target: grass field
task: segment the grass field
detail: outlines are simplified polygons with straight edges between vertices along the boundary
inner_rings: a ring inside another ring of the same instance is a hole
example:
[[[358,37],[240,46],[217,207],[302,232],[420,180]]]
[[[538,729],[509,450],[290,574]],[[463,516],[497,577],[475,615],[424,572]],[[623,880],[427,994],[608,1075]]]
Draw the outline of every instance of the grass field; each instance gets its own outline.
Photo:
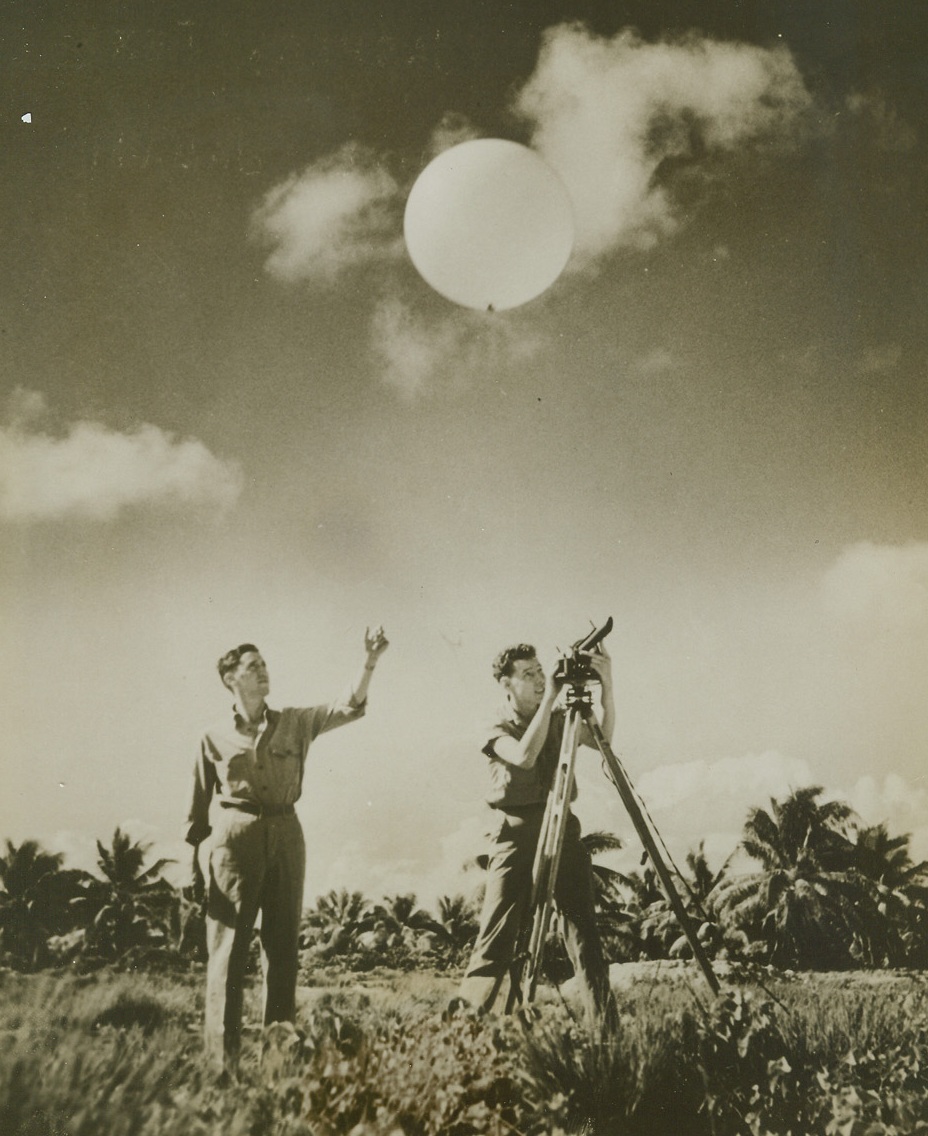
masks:
[[[165,975],[100,971],[89,975],[0,973],[0,1132],[5,1136],[348,1136],[585,1133],[683,1136],[726,1133],[860,1134],[928,1132],[928,982],[920,975],[877,974],[794,976],[765,973],[729,982],[719,999],[710,998],[698,975],[681,966],[640,964],[613,970],[623,1020],[617,1036],[593,1034],[573,1017],[569,999],[548,990],[526,1018],[480,1018],[466,1014],[442,1018],[454,980],[436,975],[374,971],[359,975],[320,974],[301,992],[297,1029],[248,1027],[240,1081],[224,1087],[209,1074],[201,1058],[202,972]],[[257,990],[251,990],[247,1006],[248,1021],[257,1022]]]

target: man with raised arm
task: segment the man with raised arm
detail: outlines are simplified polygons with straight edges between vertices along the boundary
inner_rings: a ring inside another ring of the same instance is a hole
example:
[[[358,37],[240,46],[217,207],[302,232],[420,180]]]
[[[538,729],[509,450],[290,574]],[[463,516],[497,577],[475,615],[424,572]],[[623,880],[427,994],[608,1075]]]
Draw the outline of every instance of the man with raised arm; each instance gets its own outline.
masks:
[[[364,715],[368,688],[376,663],[388,644],[381,626],[365,632],[365,662],[341,701],[304,708],[271,709],[265,701],[270,689],[267,665],[256,646],[247,642],[225,653],[217,664],[220,678],[235,700],[227,719],[203,734],[197,761],[186,838],[194,847],[194,872],[199,872],[198,846],[209,836],[209,874],[207,900],[207,939],[208,951],[205,1029],[207,1051],[215,1066],[234,1071],[240,1047],[244,981],[253,931],[259,913],[264,984],[264,1022],[294,1021],[298,964],[298,937],[302,909],[305,860],[304,836],[294,806],[301,794],[305,762],[310,745],[319,735]]]
[[[548,797],[558,764],[565,725],[565,710],[556,706],[561,683],[554,675],[546,677],[533,646],[522,643],[504,649],[493,662],[493,673],[505,696],[504,706],[486,735],[482,751],[487,759],[490,789],[486,799],[493,813],[485,895],[479,932],[459,994],[462,1000],[484,1011],[491,1010],[512,964],[520,928],[529,915],[533,864]],[[555,889],[555,901],[560,914],[564,940],[587,1012],[614,1022],[616,1011],[595,918],[591,859],[580,839],[580,821],[569,813]],[[601,643],[589,655],[590,666],[601,681],[601,728],[607,740],[611,739],[614,723],[611,659]],[[595,747],[595,742],[585,723],[580,725],[579,743]]]

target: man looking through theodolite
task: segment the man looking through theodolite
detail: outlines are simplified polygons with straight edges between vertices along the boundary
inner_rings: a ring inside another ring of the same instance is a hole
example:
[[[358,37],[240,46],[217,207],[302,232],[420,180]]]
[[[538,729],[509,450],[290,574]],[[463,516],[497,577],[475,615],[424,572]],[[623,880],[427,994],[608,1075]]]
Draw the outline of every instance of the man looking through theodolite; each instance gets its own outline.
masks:
[[[482,751],[488,760],[490,789],[486,800],[493,813],[485,895],[479,932],[459,993],[460,999],[486,1012],[491,1009],[512,966],[520,930],[528,916],[532,889],[532,870],[547,802],[559,760],[565,725],[565,710],[555,707],[562,684],[557,671],[546,677],[533,646],[521,642],[500,652],[493,664],[493,674],[505,695],[505,705],[486,735]],[[587,1011],[614,1021],[615,1007],[596,923],[591,859],[580,838],[580,825],[574,813],[568,814],[554,894],[560,915],[564,940]],[[601,729],[606,739],[611,739],[615,717],[610,656],[600,641],[586,657],[600,684]],[[579,743],[596,748],[596,743],[586,723],[580,723]]]

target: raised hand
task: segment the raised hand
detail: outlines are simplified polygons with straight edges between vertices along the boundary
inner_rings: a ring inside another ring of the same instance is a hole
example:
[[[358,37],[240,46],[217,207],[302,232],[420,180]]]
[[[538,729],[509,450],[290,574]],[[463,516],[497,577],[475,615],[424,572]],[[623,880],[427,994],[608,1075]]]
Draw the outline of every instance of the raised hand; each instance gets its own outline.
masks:
[[[382,653],[388,648],[389,642],[385,635],[382,625],[378,625],[373,628],[367,628],[365,632],[365,648],[369,657],[372,662],[377,660]]]
[[[602,686],[611,686],[612,680],[612,660],[603,642],[600,642],[588,655],[590,665],[599,678]]]

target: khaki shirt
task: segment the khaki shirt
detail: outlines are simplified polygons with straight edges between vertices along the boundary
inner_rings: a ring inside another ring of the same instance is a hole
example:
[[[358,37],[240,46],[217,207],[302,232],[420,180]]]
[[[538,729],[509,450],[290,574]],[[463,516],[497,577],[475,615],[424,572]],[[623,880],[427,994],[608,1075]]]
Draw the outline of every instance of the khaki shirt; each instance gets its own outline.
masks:
[[[501,713],[499,718],[487,733],[482,751],[488,759],[490,787],[486,800],[493,807],[502,809],[546,804],[559,760],[565,725],[565,711],[559,708],[552,711],[548,732],[534,765],[528,770],[503,761],[495,752],[495,743],[498,738],[508,735],[520,741],[529,725],[508,705]],[[587,731],[584,727],[581,731],[580,741],[586,741]],[[577,789],[574,783],[571,800],[576,799]]]
[[[209,816],[211,802],[240,801],[263,806],[292,805],[300,798],[305,761],[311,742],[319,735],[363,716],[367,704],[356,706],[347,701],[306,708],[265,709],[264,718],[256,726],[246,722],[235,709],[229,719],[204,733],[194,772],[194,783],[186,836],[187,843],[197,845],[209,835],[212,827]]]

